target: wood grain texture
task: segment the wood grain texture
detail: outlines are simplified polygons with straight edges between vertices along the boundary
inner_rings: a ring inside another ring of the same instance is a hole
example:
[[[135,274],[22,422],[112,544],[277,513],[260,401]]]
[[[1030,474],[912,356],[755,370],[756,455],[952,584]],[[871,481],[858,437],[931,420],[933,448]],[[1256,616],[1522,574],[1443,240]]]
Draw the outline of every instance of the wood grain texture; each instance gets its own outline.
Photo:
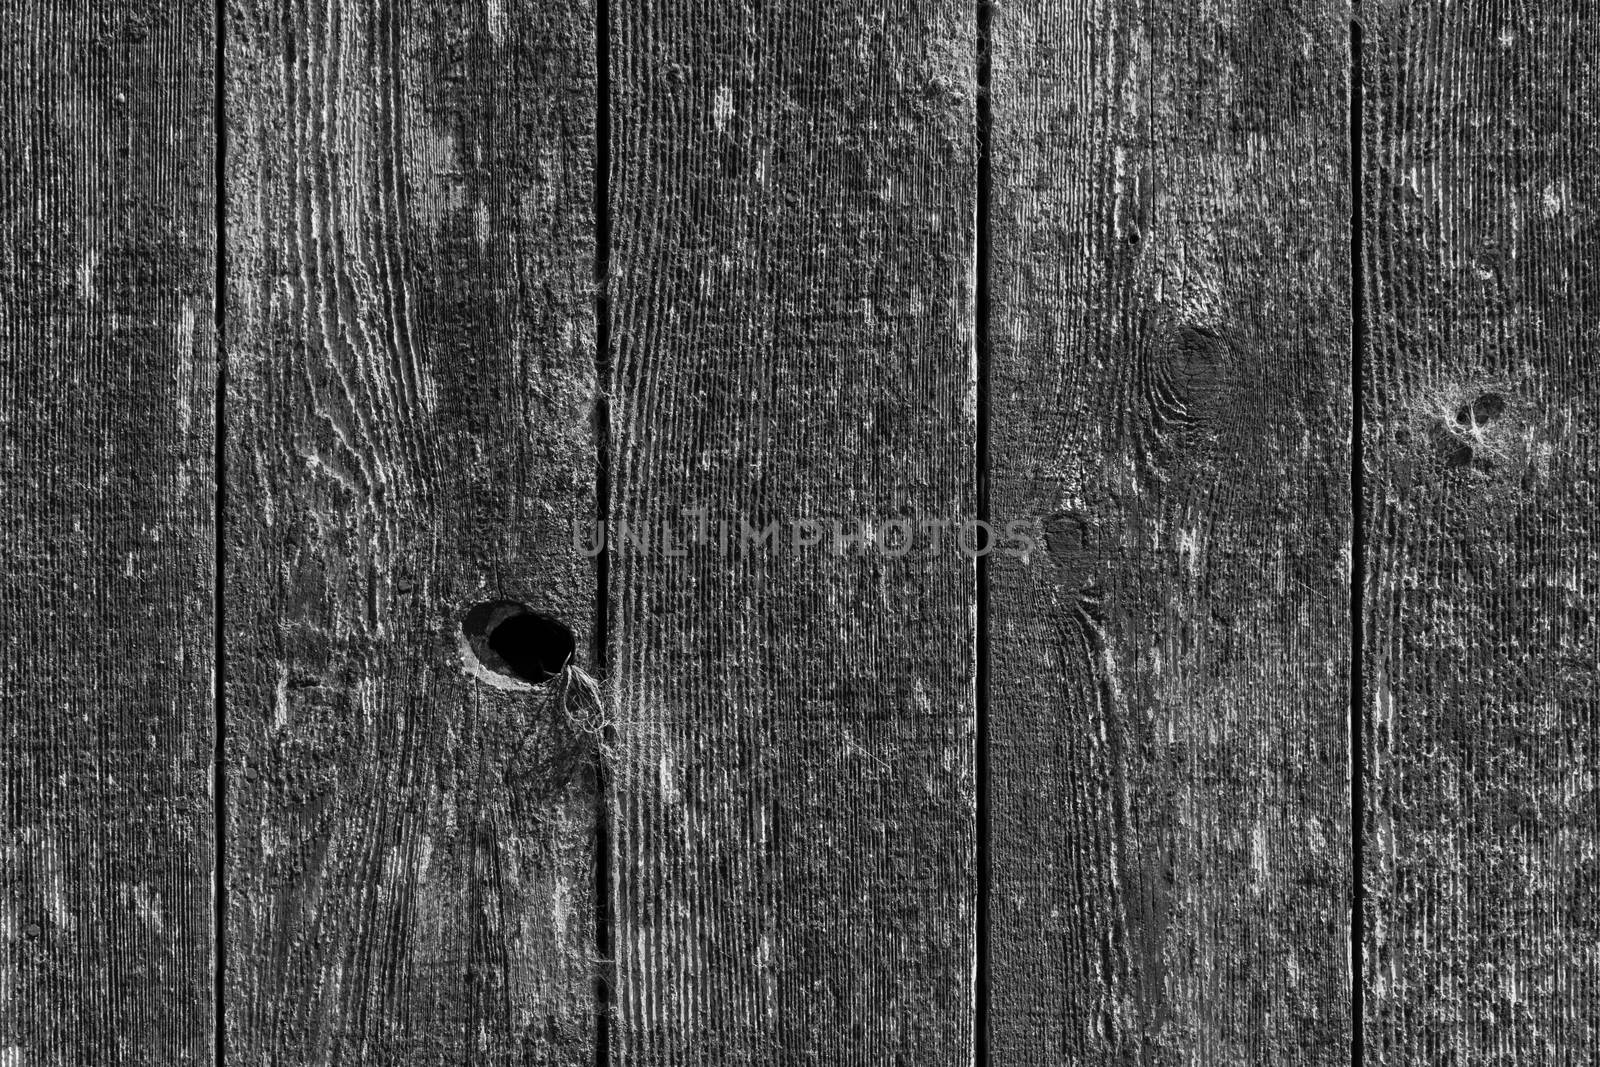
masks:
[[[0,757],[5,783],[0,812],[0,1063],[48,1067],[88,1064],[170,1065],[209,1062],[213,1008],[211,969],[213,545],[214,390],[211,5],[185,2],[73,5],[10,2],[0,12],[0,376]]]
[[[459,646],[461,616],[473,603],[507,596],[566,621],[586,648],[595,601],[593,567],[570,549],[570,520],[593,515],[594,23],[588,2],[234,4],[227,28],[229,330],[227,566],[229,833],[228,1051],[232,1063],[587,1064],[593,1061],[593,727],[550,686],[508,691],[467,672]]]
[[[7,501],[0,536],[0,740],[6,785],[0,800],[0,1062],[31,1065],[194,1064],[209,1059],[211,1034],[212,646],[214,375],[210,4],[100,4],[92,13],[56,4],[7,3],[0,10],[0,153],[7,161],[0,191],[0,491]]]
[[[1344,1064],[1350,1055],[1348,746],[1350,330],[1346,8],[1341,4],[1023,1],[998,8],[993,22],[992,506],[996,520],[1040,516],[1047,545],[1029,558],[995,557],[992,596],[992,1040],[995,1064]]]
[[[1387,4],[1365,8],[1364,270],[1370,326],[1365,382],[1367,559],[1367,1042],[1369,1063],[1574,1064],[1591,1062],[1600,1043],[1600,848],[1596,835],[1597,697],[1595,474],[1600,457],[1590,426],[1600,413],[1594,361],[1600,296],[1591,267],[1600,248],[1596,145],[1600,143],[1600,28],[1579,3],[1477,4]]]
[[[613,706],[617,722],[616,870],[617,1064],[957,1064],[971,1059],[974,877],[973,565],[946,542],[935,554],[923,542],[899,559],[855,546],[835,556],[829,525],[971,515],[974,479],[974,15],[966,3],[753,5],[715,1],[677,8],[613,0],[611,45],[614,521],[652,530],[653,551],[625,544],[612,562]],[[780,523],[776,545],[743,549],[739,524]],[[821,520],[826,543],[794,549],[790,521]],[[667,557],[658,540],[665,520],[681,556]],[[723,523],[734,523],[733,548],[722,552]]]

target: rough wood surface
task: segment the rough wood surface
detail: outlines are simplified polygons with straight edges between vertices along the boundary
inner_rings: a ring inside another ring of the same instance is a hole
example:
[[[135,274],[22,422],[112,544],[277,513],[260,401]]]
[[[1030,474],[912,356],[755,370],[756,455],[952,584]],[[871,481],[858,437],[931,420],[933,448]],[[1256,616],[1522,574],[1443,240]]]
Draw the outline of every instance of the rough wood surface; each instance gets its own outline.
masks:
[[[832,554],[832,520],[854,534],[864,521],[959,519],[973,510],[974,16],[967,3],[698,4],[672,12],[634,0],[612,2],[612,267],[614,519],[654,530],[652,552],[625,545],[612,562],[613,708],[618,724],[616,843],[617,1064],[961,1064],[971,1059],[974,902],[973,566],[946,540],[936,554],[919,545],[898,559],[860,546]],[[776,545],[741,550],[739,524],[780,523]],[[827,541],[796,550],[789,522],[820,519]],[[671,522],[679,558],[662,552],[661,521]],[[734,548],[718,550],[723,521],[734,523]]]
[[[1367,558],[1367,1027],[1369,1063],[1574,1064],[1591,1062],[1600,1043],[1600,844],[1596,834],[1597,680],[1596,446],[1591,425],[1600,412],[1595,353],[1600,293],[1589,273],[1597,252],[1600,26],[1582,3],[1374,5],[1365,11],[1364,271],[1370,327],[1365,381]]]
[[[996,1064],[1129,1063],[1344,1064],[1350,1055],[1348,778],[1350,321],[1346,7],[1336,3],[1290,5],[1262,0],[1073,3],[1027,0],[998,8],[993,23],[992,465],[994,517],[1041,516],[1047,547],[1027,560],[996,556],[992,598],[992,1040]]]
[[[209,1063],[212,1019],[212,751],[214,342],[211,3],[106,3],[90,11],[55,3],[8,2],[0,9],[0,400],[0,760],[5,780],[0,810],[0,1064],[63,1067],[91,1064],[168,1065]]]
[[[593,1060],[593,736],[553,686],[504,689],[464,670],[459,625],[473,603],[507,597],[564,619],[586,648],[595,604],[592,564],[570,551],[569,520],[594,514],[593,326],[594,20],[587,1],[340,3],[234,3],[228,22],[228,153],[227,639],[229,924],[226,1019],[230,1063],[587,1064]]]

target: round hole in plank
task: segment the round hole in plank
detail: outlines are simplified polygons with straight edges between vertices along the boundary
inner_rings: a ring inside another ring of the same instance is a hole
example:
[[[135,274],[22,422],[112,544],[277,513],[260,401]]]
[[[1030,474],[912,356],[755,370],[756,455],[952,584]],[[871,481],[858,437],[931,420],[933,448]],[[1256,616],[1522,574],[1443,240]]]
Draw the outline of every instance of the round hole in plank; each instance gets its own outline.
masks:
[[[498,600],[478,604],[468,611],[462,622],[462,632],[471,653],[481,668],[498,676],[527,684],[539,684],[556,676],[571,660],[577,644],[570,628],[559,620],[533,611],[516,601]]]

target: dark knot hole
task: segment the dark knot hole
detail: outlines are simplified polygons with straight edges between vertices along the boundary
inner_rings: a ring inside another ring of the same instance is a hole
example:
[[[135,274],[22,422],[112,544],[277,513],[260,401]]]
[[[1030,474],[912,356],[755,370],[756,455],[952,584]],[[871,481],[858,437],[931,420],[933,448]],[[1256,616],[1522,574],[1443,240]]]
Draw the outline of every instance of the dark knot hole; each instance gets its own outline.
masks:
[[[538,684],[553,678],[565,668],[574,654],[576,643],[572,630],[558,619],[535,612],[514,601],[499,600],[477,604],[463,617],[462,628],[473,652],[484,667],[495,673],[531,684]]]
[[[1458,424],[1464,426],[1486,427],[1500,416],[1506,408],[1506,401],[1501,395],[1494,393],[1486,393],[1475,400],[1458,408],[1455,417]]]

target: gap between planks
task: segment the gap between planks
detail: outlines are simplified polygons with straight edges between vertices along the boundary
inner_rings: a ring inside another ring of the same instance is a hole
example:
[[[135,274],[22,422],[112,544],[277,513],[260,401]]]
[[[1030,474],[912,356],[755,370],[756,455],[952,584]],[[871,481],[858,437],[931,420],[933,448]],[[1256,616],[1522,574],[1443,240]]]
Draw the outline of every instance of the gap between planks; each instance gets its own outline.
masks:
[[[979,0],[976,10],[976,72],[975,117],[977,160],[974,333],[976,392],[975,460],[977,493],[976,508],[978,522],[990,523],[990,364],[991,260],[990,199],[992,180],[992,5],[990,0]],[[992,852],[990,838],[990,574],[987,554],[975,559],[976,626],[975,683],[976,856],[978,896],[976,909],[973,1061],[981,1067],[990,1063],[990,913]]]
[[[594,194],[595,258],[593,311],[595,316],[595,404],[593,416],[595,439],[595,517],[600,531],[609,530],[611,484],[610,385],[611,381],[609,283],[611,248],[610,165],[610,0],[595,0],[596,105]],[[598,970],[594,980],[595,1009],[594,1066],[609,1067],[614,973],[613,947],[611,807],[607,799],[610,786],[604,754],[615,749],[615,727],[602,715],[599,757],[595,760],[595,947]],[[608,679],[609,581],[610,537],[595,556],[594,635],[590,658],[603,694]]]
[[[1363,500],[1363,359],[1365,350],[1363,148],[1364,124],[1363,97],[1362,38],[1359,0],[1355,1],[1349,36],[1349,100],[1351,209],[1350,226],[1351,356],[1351,402],[1352,414],[1350,484],[1351,512],[1350,613],[1351,678],[1349,724],[1351,835],[1351,887],[1349,944],[1351,1063],[1360,1067],[1364,1058],[1364,894],[1363,890],[1364,764],[1362,719],[1365,705],[1363,662],[1364,651],[1363,618],[1366,573]]]
[[[216,368],[214,464],[215,490],[214,521],[213,685],[214,731],[212,780],[213,796],[213,1056],[216,1067],[226,1064],[226,999],[228,894],[226,856],[226,769],[226,665],[225,620],[227,469],[226,398],[228,385],[227,340],[227,210],[226,177],[227,156],[226,95],[226,0],[215,0],[213,8],[214,64],[213,130],[215,139],[214,180],[214,263],[213,318]]]

